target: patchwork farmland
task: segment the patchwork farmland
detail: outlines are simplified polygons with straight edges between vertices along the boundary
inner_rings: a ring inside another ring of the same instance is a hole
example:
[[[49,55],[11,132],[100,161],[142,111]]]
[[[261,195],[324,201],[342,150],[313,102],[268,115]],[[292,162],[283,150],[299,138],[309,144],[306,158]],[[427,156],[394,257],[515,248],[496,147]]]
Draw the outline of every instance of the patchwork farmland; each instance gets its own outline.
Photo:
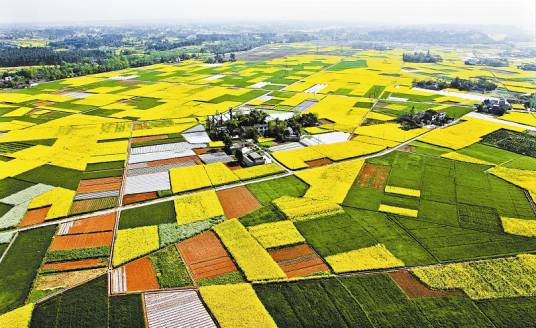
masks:
[[[536,115],[518,103],[502,116],[474,112],[482,97],[494,98],[500,93],[535,93],[536,75],[512,64],[499,70],[488,66],[465,66],[462,53],[448,48],[432,49],[445,59],[440,63],[403,62],[403,50],[360,50],[347,47],[343,56],[338,48],[296,43],[292,55],[261,60],[207,64],[193,59],[173,64],[160,64],[55,81],[16,91],[0,91],[0,327],[535,327],[536,312]],[[413,81],[432,77],[471,79],[488,78],[501,84],[498,91],[481,95],[463,91],[434,91],[414,87]],[[429,111],[446,113],[450,122],[409,127],[400,118]]]

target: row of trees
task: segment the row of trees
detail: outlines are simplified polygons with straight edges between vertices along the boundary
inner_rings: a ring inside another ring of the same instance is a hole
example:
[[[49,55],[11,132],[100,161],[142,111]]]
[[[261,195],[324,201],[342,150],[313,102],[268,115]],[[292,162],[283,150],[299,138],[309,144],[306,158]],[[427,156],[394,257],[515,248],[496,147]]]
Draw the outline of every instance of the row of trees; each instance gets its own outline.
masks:
[[[441,90],[446,88],[450,88],[457,89],[463,91],[470,91],[487,92],[495,90],[498,86],[496,84],[486,79],[481,78],[472,80],[464,79],[457,77],[449,81],[437,79],[435,80],[425,80],[413,81],[413,86],[433,90]]]
[[[96,61],[101,61],[114,55],[111,51],[91,50],[74,50],[56,51],[49,47],[24,47],[22,48],[6,48],[0,50],[0,66],[5,67],[30,66],[39,65],[59,65],[64,62],[75,63],[73,62]]]

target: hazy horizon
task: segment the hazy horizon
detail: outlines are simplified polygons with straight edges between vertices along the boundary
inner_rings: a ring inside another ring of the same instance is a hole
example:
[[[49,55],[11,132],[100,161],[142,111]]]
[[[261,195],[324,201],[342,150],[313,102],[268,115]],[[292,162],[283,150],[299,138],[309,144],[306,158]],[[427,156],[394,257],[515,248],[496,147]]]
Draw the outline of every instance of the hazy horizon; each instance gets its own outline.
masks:
[[[504,0],[468,0],[458,3],[446,0],[425,1],[421,0],[408,0],[402,1],[388,0],[362,1],[340,0],[323,1],[311,0],[273,0],[263,6],[259,1],[243,0],[231,0],[224,2],[213,0],[199,0],[185,5],[173,0],[154,0],[133,5],[133,1],[123,0],[106,1],[102,0],[85,1],[77,0],[27,0],[15,3],[11,0],[0,0],[4,9],[0,13],[0,24],[69,24],[99,22],[155,22],[176,23],[199,22],[255,22],[264,23],[268,22],[327,23],[382,25],[405,25],[409,26],[424,25],[457,25],[510,26],[534,33],[536,24],[536,0],[517,0],[513,2]]]

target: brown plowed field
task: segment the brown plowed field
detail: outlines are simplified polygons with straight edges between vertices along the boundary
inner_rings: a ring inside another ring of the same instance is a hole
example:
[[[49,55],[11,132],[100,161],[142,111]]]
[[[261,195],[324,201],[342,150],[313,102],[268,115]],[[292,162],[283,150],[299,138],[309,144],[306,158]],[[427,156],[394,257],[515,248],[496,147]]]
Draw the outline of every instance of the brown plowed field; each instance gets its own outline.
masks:
[[[188,266],[193,275],[196,280],[219,276],[228,273],[237,271],[237,268],[224,248],[221,242],[213,232],[209,231],[176,244],[185,262]]]
[[[85,180],[80,181],[77,191],[78,194],[82,193],[86,193],[108,191],[117,190],[121,189],[122,177],[113,177],[111,178],[101,178],[97,179]]]
[[[436,297],[443,297],[455,295],[463,295],[462,291],[443,291],[435,290],[431,289],[423,283],[417,279],[408,271],[404,270],[399,270],[401,271],[390,272],[389,275],[391,278],[399,287],[409,298]]]
[[[50,208],[50,206],[46,207],[35,209],[28,210],[23,218],[19,224],[19,227],[24,227],[37,224],[43,223]]]
[[[243,216],[261,207],[261,204],[257,200],[245,186],[241,186],[239,187],[217,191],[217,195],[222,206],[224,211],[225,216],[228,218],[238,218]]]
[[[356,182],[359,186],[364,187],[370,187],[383,190],[385,186],[387,179],[389,175],[389,167],[387,166],[365,163],[358,176]]]
[[[159,289],[160,287],[156,277],[156,274],[148,257],[144,257],[126,264],[125,269],[127,280],[127,291],[142,291]]]
[[[104,246],[111,246],[113,232],[99,232],[97,233],[85,234],[56,236],[53,241],[49,249],[52,250],[79,249],[86,248],[90,248]]]
[[[53,270],[60,271],[73,270],[90,268],[101,267],[106,266],[109,260],[105,258],[100,258],[98,259],[88,259],[71,261],[65,262],[51,263],[47,263],[42,266],[42,270]]]
[[[108,177],[106,178],[102,178],[85,180],[81,180],[79,184],[79,186],[85,186],[96,185],[105,184],[116,183],[121,182],[122,178],[120,177]]]
[[[327,158],[324,158],[320,159],[308,161],[304,162],[310,167],[317,167],[331,164],[333,162],[331,159]]]
[[[306,276],[311,274],[325,271],[329,271],[329,267],[327,266],[311,247],[305,244],[292,246],[270,251],[269,252],[272,257],[280,266],[289,278]]]
[[[198,155],[206,154],[207,153],[219,152],[223,151],[223,148],[221,147],[209,147],[205,148],[197,148],[192,150]]]
[[[158,197],[157,193],[155,192],[149,192],[145,193],[141,193],[137,194],[125,195],[123,199],[123,205],[125,205],[142,201],[154,199]]]
[[[77,234],[98,232],[109,231],[113,230],[115,225],[116,213],[110,213],[112,214],[103,215],[81,220],[74,221],[72,225],[69,229],[68,234]]]
[[[168,137],[168,135],[152,135],[154,136],[150,136],[136,137],[132,138],[131,141],[134,144],[147,141],[160,140],[169,138]]]
[[[186,157],[173,158],[158,160],[146,162],[147,166],[150,167],[155,167],[159,166],[172,164],[181,163],[192,161],[194,161],[196,164],[201,165],[202,163],[198,156],[184,156]]]

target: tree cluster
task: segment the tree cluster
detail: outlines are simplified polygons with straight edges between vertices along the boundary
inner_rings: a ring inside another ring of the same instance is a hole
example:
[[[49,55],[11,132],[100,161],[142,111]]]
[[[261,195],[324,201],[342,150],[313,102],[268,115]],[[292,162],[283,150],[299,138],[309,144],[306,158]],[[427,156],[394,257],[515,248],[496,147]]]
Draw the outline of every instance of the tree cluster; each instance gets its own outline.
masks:
[[[529,63],[525,63],[518,66],[518,68],[522,70],[529,71],[536,71],[536,64]]]
[[[481,58],[477,59],[469,59],[465,61],[465,65],[477,65],[495,67],[508,67],[509,63],[507,59],[505,58]]]
[[[504,100],[497,100],[485,99],[482,103],[475,105],[477,112],[491,114],[500,116],[504,114],[508,111],[512,109],[512,107],[509,103]]]
[[[438,55],[432,55],[429,50],[428,52],[424,52],[404,53],[403,56],[403,62],[420,63],[433,63],[440,62],[442,61],[442,57]]]
[[[453,119],[447,115],[443,112],[430,109],[420,112],[415,113],[415,108],[412,108],[410,111],[400,116],[396,121],[401,124],[401,125],[404,130],[408,130],[418,128],[429,125],[442,126],[451,122]]]
[[[291,133],[299,136],[302,128],[307,127],[315,126],[319,125],[317,116],[312,113],[307,113],[294,116],[286,120],[281,120],[277,119],[267,122],[268,114],[262,111],[253,109],[249,113],[233,115],[232,110],[229,113],[230,118],[224,119],[223,114],[212,116],[207,121],[207,129],[210,136],[213,140],[221,140],[227,145],[232,143],[233,136],[237,136],[241,139],[251,139],[256,140],[261,136],[274,138],[278,141],[282,141]],[[258,127],[265,125],[264,134],[260,134]]]

